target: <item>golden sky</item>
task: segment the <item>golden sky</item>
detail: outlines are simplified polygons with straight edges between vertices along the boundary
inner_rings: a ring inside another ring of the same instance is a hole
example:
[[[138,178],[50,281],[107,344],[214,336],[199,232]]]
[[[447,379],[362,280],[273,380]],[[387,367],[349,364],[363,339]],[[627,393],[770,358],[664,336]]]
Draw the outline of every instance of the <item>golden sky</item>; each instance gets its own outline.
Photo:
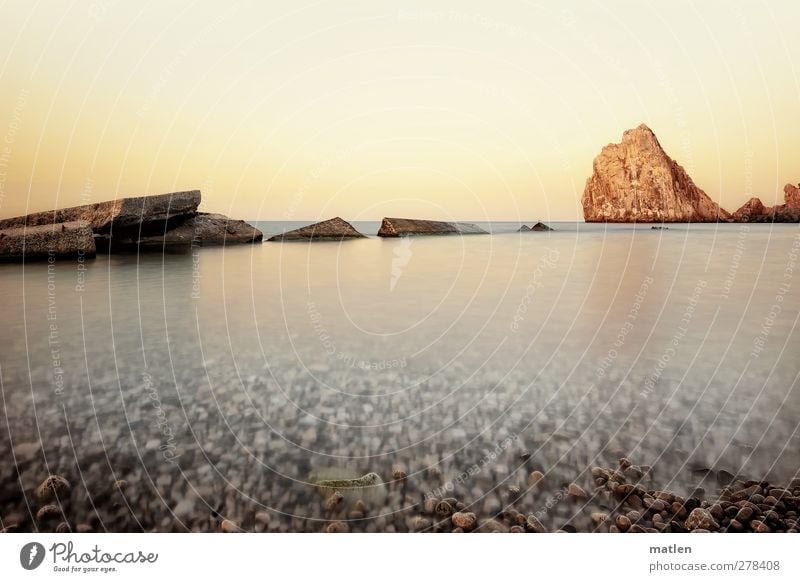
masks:
[[[245,219],[378,219],[385,215],[483,220],[582,220],[579,200],[594,157],[604,144],[621,139],[622,130],[647,122],[666,149],[710,196],[732,211],[754,194],[768,204],[782,200],[784,183],[800,181],[800,1],[585,1],[567,9],[558,1],[392,1],[130,2],[99,0],[81,2],[13,0],[4,4],[0,25],[0,217],[127,196],[201,188],[206,209]]]

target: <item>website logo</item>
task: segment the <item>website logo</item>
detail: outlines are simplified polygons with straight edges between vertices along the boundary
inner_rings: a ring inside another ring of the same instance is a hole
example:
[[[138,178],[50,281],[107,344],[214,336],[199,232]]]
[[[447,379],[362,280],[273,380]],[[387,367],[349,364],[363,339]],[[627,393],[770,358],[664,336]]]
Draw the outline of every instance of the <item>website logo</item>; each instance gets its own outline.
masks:
[[[35,542],[30,542],[23,546],[20,552],[20,562],[23,568],[27,570],[33,570],[39,567],[42,563],[45,557],[45,549],[42,544]]]

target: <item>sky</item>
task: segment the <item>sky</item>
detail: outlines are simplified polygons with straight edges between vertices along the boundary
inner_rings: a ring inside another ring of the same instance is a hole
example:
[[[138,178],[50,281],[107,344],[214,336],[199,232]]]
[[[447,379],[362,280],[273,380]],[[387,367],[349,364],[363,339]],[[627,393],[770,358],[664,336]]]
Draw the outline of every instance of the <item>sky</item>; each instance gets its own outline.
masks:
[[[768,204],[782,201],[784,184],[800,182],[800,4],[794,0],[618,1],[567,3],[555,1],[293,1],[214,2],[10,0],[0,10],[0,218],[109,199],[199,188],[203,193],[203,209],[249,220],[313,220],[340,216],[348,220],[377,220],[383,216],[483,220],[582,220],[580,198],[594,158],[605,144],[619,141],[624,130],[646,122],[668,152],[713,199],[732,212],[754,194]]]

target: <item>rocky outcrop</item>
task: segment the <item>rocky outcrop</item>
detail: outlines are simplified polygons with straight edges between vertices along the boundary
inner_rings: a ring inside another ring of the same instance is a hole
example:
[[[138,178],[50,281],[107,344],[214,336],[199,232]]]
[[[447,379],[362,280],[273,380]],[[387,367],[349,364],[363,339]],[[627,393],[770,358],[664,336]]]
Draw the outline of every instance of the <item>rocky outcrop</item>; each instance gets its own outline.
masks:
[[[784,204],[771,207],[764,206],[760,199],[756,197],[751,198],[731,216],[733,220],[739,222],[800,222],[800,189],[791,184],[787,184],[784,189]]]
[[[320,222],[271,237],[267,241],[335,241],[347,239],[362,238],[366,236],[359,232],[349,223],[338,217]]]
[[[143,225],[158,224],[162,226],[174,219],[184,219],[197,213],[201,198],[200,191],[194,190],[149,196],[117,199],[109,201],[31,214],[14,218],[0,220],[0,230],[8,228],[80,221],[87,223],[95,234],[106,235],[113,231],[139,227]]]
[[[530,227],[526,225],[522,225],[517,232],[523,232],[546,231],[553,231],[554,229],[543,223],[539,222]]]
[[[770,210],[764,206],[760,199],[756,197],[752,197],[743,205],[739,209],[733,213],[732,218],[737,221],[741,221],[746,222],[752,218],[750,217],[757,217],[766,215]]]
[[[381,227],[378,233],[378,237],[395,237],[417,235],[488,234],[488,232],[474,224],[469,223],[445,222],[413,219],[393,218],[383,218]]]
[[[624,132],[621,143],[606,145],[594,160],[592,176],[587,180],[582,199],[584,218],[587,222],[712,222],[728,219],[730,215],[709,198],[692,180],[683,168],[665,153],[653,132],[643,124],[638,127]]]
[[[11,261],[38,260],[65,257],[80,257],[91,258],[97,253],[92,231],[86,224],[75,222],[67,223],[38,225],[29,227],[25,226],[3,229],[0,233],[0,261]]]
[[[800,210],[800,184],[796,186],[792,184],[788,184],[784,187],[785,201],[785,205],[790,209],[796,210]]]
[[[159,195],[121,199],[31,214],[24,216],[0,220],[0,231],[8,236],[25,240],[25,256],[36,257],[37,249],[49,245],[68,250],[75,244],[75,225],[81,225],[81,237],[88,231],[91,240],[91,256],[97,250],[105,252],[157,249],[168,247],[238,244],[260,242],[263,236],[261,232],[246,223],[216,214],[198,213],[201,191],[194,190]],[[0,256],[16,261],[13,247],[0,251]],[[60,237],[65,238],[61,244],[56,240]]]

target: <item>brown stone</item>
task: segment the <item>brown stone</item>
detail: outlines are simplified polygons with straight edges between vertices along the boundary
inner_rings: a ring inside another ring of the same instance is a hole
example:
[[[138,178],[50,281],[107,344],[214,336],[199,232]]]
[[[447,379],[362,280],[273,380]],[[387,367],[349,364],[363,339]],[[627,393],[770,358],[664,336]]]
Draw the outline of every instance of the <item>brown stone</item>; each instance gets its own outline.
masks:
[[[594,160],[592,176],[587,180],[582,199],[584,218],[587,222],[713,222],[730,216],[697,187],[684,169],[666,154],[651,129],[643,124],[638,127],[624,132],[621,143],[606,145]]]
[[[269,238],[268,241],[336,241],[350,239],[365,238],[365,235],[359,232],[350,224],[339,217],[336,217],[331,219],[290,231]]]
[[[688,530],[702,529],[709,530],[715,530],[719,529],[719,524],[714,519],[712,515],[708,509],[698,507],[698,508],[693,509],[685,521],[685,525]]]
[[[469,531],[475,528],[477,524],[477,519],[475,514],[470,512],[456,512],[451,517],[451,521],[454,527],[463,529],[465,531]]]
[[[413,219],[395,218],[383,218],[381,227],[378,233],[378,237],[395,237],[415,235],[438,235],[469,234],[488,234],[488,232],[474,224],[469,223],[447,222]]]

